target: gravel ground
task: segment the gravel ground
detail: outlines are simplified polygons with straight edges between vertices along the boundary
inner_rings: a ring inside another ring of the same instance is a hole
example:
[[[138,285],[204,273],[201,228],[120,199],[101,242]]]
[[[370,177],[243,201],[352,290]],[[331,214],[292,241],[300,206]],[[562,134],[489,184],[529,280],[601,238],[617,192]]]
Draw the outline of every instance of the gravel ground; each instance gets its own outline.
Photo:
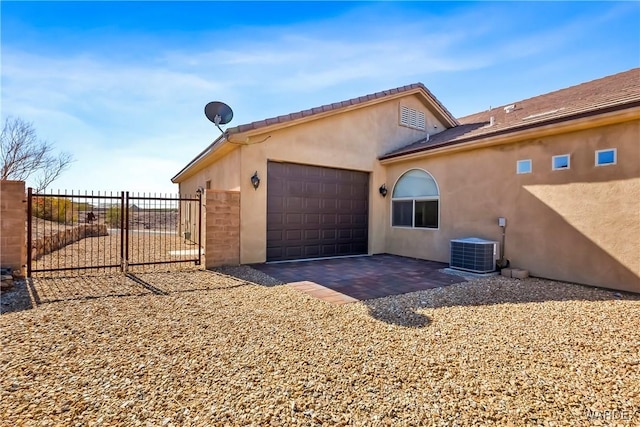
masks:
[[[115,266],[117,267],[91,269],[88,274],[103,273],[108,270],[114,272],[119,270],[122,245],[119,230],[110,230],[108,236],[90,237],[82,239],[33,261],[32,270],[59,269],[73,267],[108,266]],[[164,261],[194,260],[197,256],[197,245],[184,240],[179,234],[168,234],[145,230],[132,232],[129,236],[128,251],[128,260],[130,264]],[[159,265],[143,266],[132,266],[132,269],[137,271],[167,269],[175,270],[177,268],[193,269],[193,262],[185,262],[166,266]],[[35,272],[34,276],[55,276],[62,277],[71,275],[78,275],[78,271],[71,273],[67,270],[49,272]]]
[[[416,425],[640,425],[640,334],[638,330],[640,296],[536,279],[518,280],[495,277],[404,295],[339,306],[316,300],[243,266],[214,272],[139,273],[133,279],[93,278],[84,284],[67,279],[35,280],[32,288],[48,302],[33,309],[0,315],[0,425],[128,425],[308,425],[412,426]]]

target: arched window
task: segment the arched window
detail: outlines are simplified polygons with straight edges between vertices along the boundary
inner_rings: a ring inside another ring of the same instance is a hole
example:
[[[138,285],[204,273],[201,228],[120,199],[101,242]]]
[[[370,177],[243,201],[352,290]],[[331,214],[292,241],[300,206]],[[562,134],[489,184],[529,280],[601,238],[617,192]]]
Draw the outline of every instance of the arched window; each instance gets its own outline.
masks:
[[[392,226],[419,228],[439,228],[439,190],[436,182],[430,174],[422,170],[417,169],[413,169],[402,175],[395,185],[392,195]]]

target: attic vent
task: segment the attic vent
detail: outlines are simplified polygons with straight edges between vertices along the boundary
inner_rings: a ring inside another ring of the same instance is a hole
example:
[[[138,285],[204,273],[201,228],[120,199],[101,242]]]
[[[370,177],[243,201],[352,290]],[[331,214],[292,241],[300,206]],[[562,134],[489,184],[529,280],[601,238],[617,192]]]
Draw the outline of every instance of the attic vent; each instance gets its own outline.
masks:
[[[426,130],[426,124],[425,113],[405,106],[400,106],[400,125],[406,126],[412,128],[422,130]]]
[[[469,271],[477,273],[484,273],[493,272],[496,268],[495,260],[498,255],[498,243],[494,241],[490,241],[477,238],[466,238],[462,239],[450,240],[450,267],[456,269]]]

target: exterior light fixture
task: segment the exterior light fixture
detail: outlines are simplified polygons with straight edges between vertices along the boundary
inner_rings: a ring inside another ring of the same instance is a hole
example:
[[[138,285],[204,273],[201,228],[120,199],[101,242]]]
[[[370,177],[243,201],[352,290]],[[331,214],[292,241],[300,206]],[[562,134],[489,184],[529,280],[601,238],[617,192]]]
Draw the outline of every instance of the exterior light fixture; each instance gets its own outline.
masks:
[[[383,196],[381,197],[386,197],[388,191],[385,184],[384,184],[379,188],[379,193]]]
[[[259,187],[260,183],[260,179],[258,176],[257,171],[252,175],[251,179],[251,183],[255,191]]]

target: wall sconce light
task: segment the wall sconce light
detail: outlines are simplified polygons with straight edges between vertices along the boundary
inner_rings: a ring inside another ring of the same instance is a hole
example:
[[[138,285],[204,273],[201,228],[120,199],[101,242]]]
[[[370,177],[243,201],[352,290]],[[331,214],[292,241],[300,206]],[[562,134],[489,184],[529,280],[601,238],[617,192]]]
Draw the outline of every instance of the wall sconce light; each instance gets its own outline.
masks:
[[[254,188],[256,191],[260,184],[260,179],[258,176],[257,171],[256,171],[251,178],[251,183]]]
[[[386,197],[388,191],[385,184],[384,184],[379,188],[379,193],[383,196],[381,197]]]

